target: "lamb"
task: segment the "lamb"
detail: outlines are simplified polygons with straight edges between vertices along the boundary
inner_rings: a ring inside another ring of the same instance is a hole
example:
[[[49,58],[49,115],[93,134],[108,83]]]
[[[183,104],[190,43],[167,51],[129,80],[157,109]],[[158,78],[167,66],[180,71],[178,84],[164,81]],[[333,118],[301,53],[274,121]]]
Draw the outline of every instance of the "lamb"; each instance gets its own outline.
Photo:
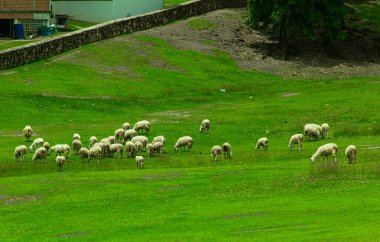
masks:
[[[157,136],[153,139],[152,144],[154,144],[156,142],[161,142],[164,146],[165,144],[165,137],[163,136]]]
[[[81,160],[82,162],[84,159],[88,159],[89,155],[89,150],[86,148],[81,148],[78,153]]]
[[[265,152],[267,150],[269,145],[267,144],[269,143],[267,138],[266,137],[262,137],[264,138],[261,138],[258,140],[255,148],[257,149],[255,150],[260,150],[261,147],[263,147]]]
[[[149,158],[152,154],[153,156],[154,150],[153,145],[151,144],[147,144],[146,147],[146,151],[148,155]]]
[[[72,147],[75,153],[78,154],[79,150],[82,148],[82,144],[80,140],[78,139],[74,139],[72,143]]]
[[[223,145],[223,149],[224,157],[227,159],[232,158],[232,156],[231,145],[228,143],[224,143]]]
[[[216,161],[218,157],[218,156],[222,154],[222,150],[223,150],[221,146],[217,145],[216,145],[212,147],[211,151],[211,155],[214,159],[214,161]]]
[[[24,135],[26,139],[26,141],[29,141],[32,136],[33,132],[33,128],[32,130],[31,126],[28,125],[24,127],[23,132]]]
[[[77,140],[75,139],[80,140],[81,139],[80,135],[76,133],[73,135],[73,140]]]
[[[29,148],[32,152],[35,148],[37,148],[43,145],[44,141],[42,138],[39,138],[35,139]]]
[[[27,151],[27,147],[24,145],[20,145],[15,148],[14,156],[14,160],[17,161],[21,161],[26,158]]]
[[[179,138],[174,146],[174,148],[177,152],[179,147],[184,147],[184,151],[186,146],[187,146],[189,151],[191,150],[193,143],[193,139],[189,136],[186,136]]]
[[[97,162],[99,165],[99,161],[101,156],[102,149],[98,146],[94,146],[90,148],[88,158],[91,162],[94,158],[97,158],[98,162]]]
[[[138,141],[140,141],[142,143],[143,147],[147,147],[146,146],[148,143],[148,138],[144,136],[136,136],[132,138],[131,141],[135,143]]]
[[[133,129],[129,129],[125,131],[124,134],[123,139],[124,137],[124,141],[130,140],[137,135],[137,132]]]
[[[122,144],[111,144],[110,147],[110,152],[113,156],[114,153],[119,153],[119,158],[122,158],[123,151],[123,147]]]
[[[304,135],[309,137],[312,141],[315,139],[317,140],[321,138],[321,126],[314,124],[306,124],[304,127]]]
[[[142,156],[137,156],[136,155],[135,160],[136,158],[137,168],[143,168],[144,166],[144,157]]]
[[[298,144],[298,148],[300,152],[302,149],[303,135],[299,133],[297,134],[292,135],[289,141],[288,149],[293,150],[295,144]]]
[[[327,158],[327,156],[332,155],[334,158],[335,163],[336,161],[336,156],[338,151],[338,147],[336,144],[332,143],[328,143],[328,144],[323,145],[318,148],[316,152],[312,155],[311,159],[310,159],[313,164],[320,156]]]
[[[47,152],[45,148],[43,147],[41,147],[37,149],[34,154],[32,158],[33,161],[40,160],[46,160]]]
[[[127,141],[125,145],[126,152],[127,158],[129,158],[135,156],[136,150],[136,148],[135,143],[131,142],[132,141]]]
[[[57,170],[63,171],[63,170],[65,163],[66,158],[63,156],[57,156],[56,158]]]
[[[118,129],[114,132],[115,142],[118,142],[123,141],[124,137],[125,130],[121,128],[122,129]]]
[[[328,138],[329,126],[327,123],[323,123],[321,126],[321,134],[322,138],[328,139],[326,138]]]
[[[129,123],[125,122],[127,123],[123,123],[122,127],[125,131],[129,129],[131,128],[129,127],[131,127]]]
[[[96,142],[97,144],[97,137],[93,136],[90,137],[89,148],[91,148]]]
[[[345,153],[346,158],[347,156],[347,162],[351,164],[352,163],[356,163],[356,152],[357,154],[356,146],[352,145],[350,145],[346,148]]]
[[[149,121],[145,120],[141,121],[140,121],[136,123],[133,129],[138,132],[141,130],[145,130],[145,131],[147,135],[150,130],[150,127],[151,125]]]
[[[199,131],[201,132],[205,132],[209,130],[210,126],[210,121],[207,119],[206,119],[202,121]]]
[[[44,142],[42,146],[43,147],[47,150],[48,153],[50,149],[50,144],[48,142]]]

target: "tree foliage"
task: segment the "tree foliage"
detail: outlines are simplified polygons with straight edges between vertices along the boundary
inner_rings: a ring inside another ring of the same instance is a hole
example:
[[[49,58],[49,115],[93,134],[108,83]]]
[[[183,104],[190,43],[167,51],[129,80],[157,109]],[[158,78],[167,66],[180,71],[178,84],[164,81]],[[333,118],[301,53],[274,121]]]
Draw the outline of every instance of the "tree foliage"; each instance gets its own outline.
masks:
[[[290,40],[298,40],[307,38],[317,42],[329,43],[334,40],[343,40],[346,36],[344,30],[344,17],[348,12],[345,4],[345,0],[248,0],[248,23],[251,27],[256,28],[261,24],[267,25],[271,23],[278,32],[281,43],[286,43]]]

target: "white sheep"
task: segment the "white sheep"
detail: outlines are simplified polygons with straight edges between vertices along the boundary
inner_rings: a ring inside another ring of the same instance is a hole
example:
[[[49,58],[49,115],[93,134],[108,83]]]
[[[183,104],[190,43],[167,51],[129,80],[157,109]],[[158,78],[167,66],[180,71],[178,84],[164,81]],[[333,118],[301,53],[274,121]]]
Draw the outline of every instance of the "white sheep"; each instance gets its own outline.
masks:
[[[185,136],[180,138],[179,138],[174,146],[174,148],[177,152],[179,147],[184,147],[184,151],[186,146],[187,146],[189,150],[189,152],[192,147],[193,143],[193,139],[189,136]]]
[[[23,132],[24,135],[26,139],[26,141],[29,141],[32,136],[33,132],[33,128],[32,130],[31,126],[28,125],[24,127]]]
[[[135,152],[136,154],[141,152],[144,146],[143,145],[140,141],[137,141],[133,144],[135,144]]]
[[[356,155],[357,153],[356,146],[352,145],[350,145],[346,148],[345,153],[346,158],[347,156],[347,162],[350,163],[356,163]]]
[[[110,144],[114,144],[115,142],[115,137],[114,136],[110,136],[106,138],[109,140]]]
[[[104,156],[106,156],[108,153],[109,157],[111,155],[110,152],[111,141],[107,138],[104,138],[99,142],[104,144],[104,146],[102,148]]]
[[[127,123],[123,123],[122,127],[125,131],[131,128],[131,125],[130,124],[126,122]]]
[[[139,121],[135,124],[133,129],[138,132],[141,130],[145,130],[145,131],[147,135],[150,130],[151,125],[149,121],[145,120],[141,121]]]
[[[321,135],[322,137],[327,139],[328,138],[329,126],[327,123],[323,123],[321,126]]]
[[[154,138],[152,142],[153,145],[155,142],[161,142],[165,147],[165,137],[163,136],[158,136],[154,137]]]
[[[49,154],[55,152],[56,152],[56,156],[62,155],[64,152],[64,147],[60,144],[59,144],[52,146],[49,150]]]
[[[119,158],[122,158],[123,151],[123,147],[122,144],[111,144],[110,147],[110,154],[113,155],[115,154],[113,153],[117,153],[119,154]]]
[[[27,147],[24,145],[20,145],[15,148],[14,156],[14,160],[17,161],[21,161],[26,158],[27,151]]]
[[[136,156],[135,158],[136,160],[137,168],[143,168],[144,166],[144,157],[142,156]]]
[[[146,147],[146,151],[149,158],[151,155],[153,155],[154,151],[153,145],[151,144],[147,144]]]
[[[81,137],[78,133],[74,133],[73,138],[73,140],[77,140],[75,139],[80,140],[81,138]]]
[[[97,137],[93,136],[90,137],[89,148],[91,148],[96,142],[97,144]]]
[[[97,147],[100,149],[100,155],[102,155],[106,154],[107,148],[105,143],[99,142],[97,143],[96,143],[90,148]]]
[[[317,140],[321,138],[321,126],[320,126],[316,124],[306,124],[304,127],[304,135],[308,137],[313,141],[315,139]]]
[[[35,151],[33,156],[32,159],[33,161],[40,160],[46,160],[47,152],[45,148],[43,147],[41,147],[39,148]]]
[[[223,149],[224,157],[227,159],[232,158],[232,156],[231,145],[228,143],[224,143],[223,145]]]
[[[317,150],[312,156],[310,160],[314,163],[320,156],[324,156],[322,157],[327,158],[327,156],[332,155],[334,158],[335,163],[336,161],[336,156],[338,151],[338,147],[336,144],[332,143],[328,143],[328,144],[323,145],[318,148]]]
[[[100,156],[101,158],[102,149],[98,146],[94,146],[90,148],[88,158],[91,162],[95,157],[97,159],[97,163],[99,164]]]
[[[268,138],[264,137],[259,139],[258,140],[255,148],[257,149],[255,150],[260,150],[260,149],[262,146],[265,152],[267,150],[269,145]]]
[[[211,155],[214,159],[215,162],[220,154],[221,155],[223,150],[221,146],[217,145],[216,145],[212,147],[211,151]]]
[[[78,139],[74,139],[72,142],[72,147],[75,153],[78,154],[79,150],[82,148],[82,144],[80,140]]]
[[[129,158],[135,156],[136,150],[136,148],[135,143],[131,142],[132,141],[127,141],[125,145],[126,152],[127,158]]]
[[[44,142],[42,146],[43,147],[47,150],[48,153],[50,149],[50,144],[48,142]]]
[[[293,150],[295,144],[298,144],[298,148],[300,152],[302,149],[303,135],[299,133],[297,134],[292,135],[289,141],[288,149]]]
[[[57,170],[63,171],[65,163],[66,158],[63,156],[57,156],[56,159]]]
[[[34,149],[42,146],[44,142],[43,138],[38,138],[36,139],[35,139],[29,148],[32,152]]]
[[[125,131],[123,137],[124,138],[124,142],[128,140],[130,140],[137,135],[137,132],[133,129],[129,129]]]
[[[71,149],[69,145],[67,144],[62,144],[62,145],[66,159],[68,160],[70,157],[71,153]]]
[[[86,159],[88,159],[89,155],[89,150],[86,148],[81,148],[78,153],[81,160],[82,161]]]
[[[162,142],[158,142],[158,141],[154,143],[153,144],[153,149],[155,153],[163,154],[164,152],[164,144]]]
[[[205,132],[209,130],[210,126],[210,121],[208,119],[204,119],[206,120],[203,120],[199,129],[200,132]]]
[[[135,143],[138,141],[140,141],[142,143],[143,147],[147,147],[146,146],[148,143],[148,138],[144,136],[136,136],[132,138],[131,141]]]
[[[116,130],[115,130],[114,134],[115,140],[115,142],[121,142],[119,141],[123,142],[125,130],[121,128]]]

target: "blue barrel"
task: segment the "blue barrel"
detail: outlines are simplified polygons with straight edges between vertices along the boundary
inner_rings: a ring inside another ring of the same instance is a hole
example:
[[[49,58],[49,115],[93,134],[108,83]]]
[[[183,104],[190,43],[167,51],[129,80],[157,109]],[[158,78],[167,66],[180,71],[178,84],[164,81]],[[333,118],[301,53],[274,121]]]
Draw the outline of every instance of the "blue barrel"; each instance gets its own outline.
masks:
[[[15,39],[23,39],[24,37],[24,31],[23,24],[14,24],[14,33]]]

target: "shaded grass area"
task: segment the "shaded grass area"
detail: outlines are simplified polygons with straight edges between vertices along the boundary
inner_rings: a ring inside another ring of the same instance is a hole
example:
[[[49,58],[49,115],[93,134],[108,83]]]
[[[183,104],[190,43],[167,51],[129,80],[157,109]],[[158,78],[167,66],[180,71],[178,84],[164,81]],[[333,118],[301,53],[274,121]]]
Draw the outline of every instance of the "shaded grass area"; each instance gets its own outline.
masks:
[[[11,48],[20,46],[25,45],[29,43],[31,43],[34,41],[17,40],[0,40],[0,51],[3,50]]]
[[[177,5],[181,3],[187,2],[189,0],[164,0],[164,8],[169,8]]]
[[[357,15],[360,16],[361,20],[358,24],[359,24],[359,27],[366,28],[375,32],[380,33],[380,1],[376,0],[378,1],[366,1],[360,4],[358,4],[354,5],[357,12]]]

